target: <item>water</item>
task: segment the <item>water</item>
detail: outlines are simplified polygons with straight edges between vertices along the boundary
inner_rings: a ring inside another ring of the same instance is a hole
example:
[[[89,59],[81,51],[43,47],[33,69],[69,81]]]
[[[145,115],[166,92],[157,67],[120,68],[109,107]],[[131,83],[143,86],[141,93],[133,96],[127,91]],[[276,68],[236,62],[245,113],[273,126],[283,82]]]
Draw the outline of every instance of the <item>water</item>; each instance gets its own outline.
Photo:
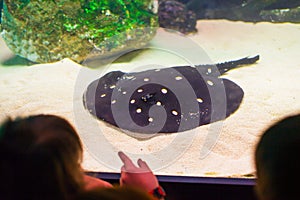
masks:
[[[7,47],[2,38],[0,42],[0,121],[9,116],[14,117],[42,113],[58,114],[67,118],[76,128],[87,147],[84,162],[84,167],[89,170],[111,172],[118,172],[121,164],[115,153],[119,150],[123,150],[136,159],[140,157],[148,161],[153,170],[158,174],[190,176],[201,176],[250,177],[254,176],[253,150],[262,132],[272,123],[288,115],[300,112],[300,88],[299,79],[300,73],[299,54],[300,44],[299,39],[300,29],[299,18],[277,17],[267,17],[266,13],[275,13],[279,11],[287,13],[296,12],[298,4],[294,1],[288,1],[289,8],[283,7],[279,0],[276,4],[262,5],[255,11],[256,15],[248,16],[247,11],[257,1],[229,1],[225,4],[219,1],[200,1],[199,5],[191,7],[197,1],[190,1],[190,8],[205,8],[202,12],[193,9],[195,16],[196,26],[192,28],[177,29],[188,31],[184,33],[159,28],[148,46],[139,47],[140,50],[122,52],[120,57],[111,57],[104,62],[100,60],[88,60],[78,63],[66,58],[56,62],[36,63],[17,56]],[[89,83],[111,71],[118,70],[126,72],[138,72],[150,69],[161,69],[174,66],[206,64],[219,63],[259,54],[260,60],[254,64],[231,70],[221,77],[232,81],[242,88],[244,95],[243,99],[237,110],[224,120],[179,133],[156,134],[152,137],[137,139],[130,133],[119,129],[95,118],[83,107],[82,96]],[[224,15],[225,10],[237,11],[229,16]],[[191,29],[192,33],[187,32]]]

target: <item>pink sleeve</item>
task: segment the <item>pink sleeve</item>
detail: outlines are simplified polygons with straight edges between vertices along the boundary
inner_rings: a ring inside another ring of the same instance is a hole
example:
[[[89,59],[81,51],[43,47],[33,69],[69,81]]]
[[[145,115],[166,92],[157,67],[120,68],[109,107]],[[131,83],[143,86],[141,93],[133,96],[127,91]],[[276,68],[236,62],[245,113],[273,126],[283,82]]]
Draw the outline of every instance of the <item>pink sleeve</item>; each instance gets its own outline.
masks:
[[[91,190],[97,188],[107,187],[108,188],[112,187],[112,185],[108,182],[105,181],[98,178],[93,177],[86,175],[84,177],[85,189],[87,190]]]

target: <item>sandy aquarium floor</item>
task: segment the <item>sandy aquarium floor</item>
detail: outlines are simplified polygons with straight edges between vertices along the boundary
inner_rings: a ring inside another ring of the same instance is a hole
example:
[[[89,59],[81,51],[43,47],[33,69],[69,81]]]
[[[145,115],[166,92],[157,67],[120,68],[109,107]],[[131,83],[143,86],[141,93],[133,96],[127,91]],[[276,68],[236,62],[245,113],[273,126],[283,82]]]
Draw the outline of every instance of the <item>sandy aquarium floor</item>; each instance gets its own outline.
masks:
[[[224,20],[200,20],[198,24],[198,33],[185,37],[176,33],[159,30],[157,38],[152,41],[151,47],[121,58],[111,64],[95,69],[86,68],[68,59],[53,63],[24,66],[12,58],[13,54],[7,49],[4,42],[0,39],[0,121],[4,120],[8,115],[12,117],[43,113],[60,115],[67,118],[77,129],[83,141],[85,148],[84,160],[83,165],[86,170],[110,172],[119,172],[121,164],[116,152],[122,150],[130,155],[135,160],[139,157],[147,161],[156,174],[196,176],[247,177],[255,172],[253,161],[253,154],[255,146],[263,130],[267,128],[270,124],[288,115],[300,112],[300,25],[287,23],[281,24],[232,22]],[[89,83],[109,71],[120,69],[124,71],[139,71],[153,67],[164,67],[182,65],[189,63],[197,64],[211,62],[215,63],[232,60],[247,56],[254,56],[260,54],[260,59],[258,63],[230,71],[224,76],[238,84],[244,91],[245,95],[239,109],[229,117],[223,121],[199,127],[186,132],[170,134],[159,134],[154,137],[142,140],[131,137],[119,130],[93,118],[83,107],[82,100],[82,94]]]

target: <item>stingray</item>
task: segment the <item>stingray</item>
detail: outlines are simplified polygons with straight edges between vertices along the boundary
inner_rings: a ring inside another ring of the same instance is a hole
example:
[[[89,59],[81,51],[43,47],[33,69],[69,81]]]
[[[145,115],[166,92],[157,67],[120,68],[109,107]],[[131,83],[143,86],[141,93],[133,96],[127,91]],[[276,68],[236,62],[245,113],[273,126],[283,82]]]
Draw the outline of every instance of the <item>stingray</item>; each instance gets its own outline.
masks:
[[[243,99],[244,93],[242,88],[232,81],[225,78],[219,77],[230,70],[241,66],[255,63],[259,59],[258,55],[254,57],[246,57],[241,59],[214,65],[178,66],[160,69],[152,69],[139,72],[133,72],[127,73],[120,71],[113,71],[108,73],[89,84],[83,96],[83,100],[84,106],[91,115],[110,124],[123,130],[139,133],[173,133],[180,132],[192,129],[202,125],[208,124],[225,119],[236,111],[239,107]]]

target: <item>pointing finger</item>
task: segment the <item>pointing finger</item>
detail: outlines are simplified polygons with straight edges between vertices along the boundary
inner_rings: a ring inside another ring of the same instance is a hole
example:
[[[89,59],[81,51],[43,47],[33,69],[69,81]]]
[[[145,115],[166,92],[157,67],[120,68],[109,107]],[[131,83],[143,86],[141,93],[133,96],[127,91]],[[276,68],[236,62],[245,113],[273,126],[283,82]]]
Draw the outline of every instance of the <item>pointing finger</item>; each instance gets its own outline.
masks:
[[[118,154],[124,165],[124,169],[126,170],[130,169],[135,168],[135,166],[130,158],[124,153],[120,151],[119,153],[118,151]]]

